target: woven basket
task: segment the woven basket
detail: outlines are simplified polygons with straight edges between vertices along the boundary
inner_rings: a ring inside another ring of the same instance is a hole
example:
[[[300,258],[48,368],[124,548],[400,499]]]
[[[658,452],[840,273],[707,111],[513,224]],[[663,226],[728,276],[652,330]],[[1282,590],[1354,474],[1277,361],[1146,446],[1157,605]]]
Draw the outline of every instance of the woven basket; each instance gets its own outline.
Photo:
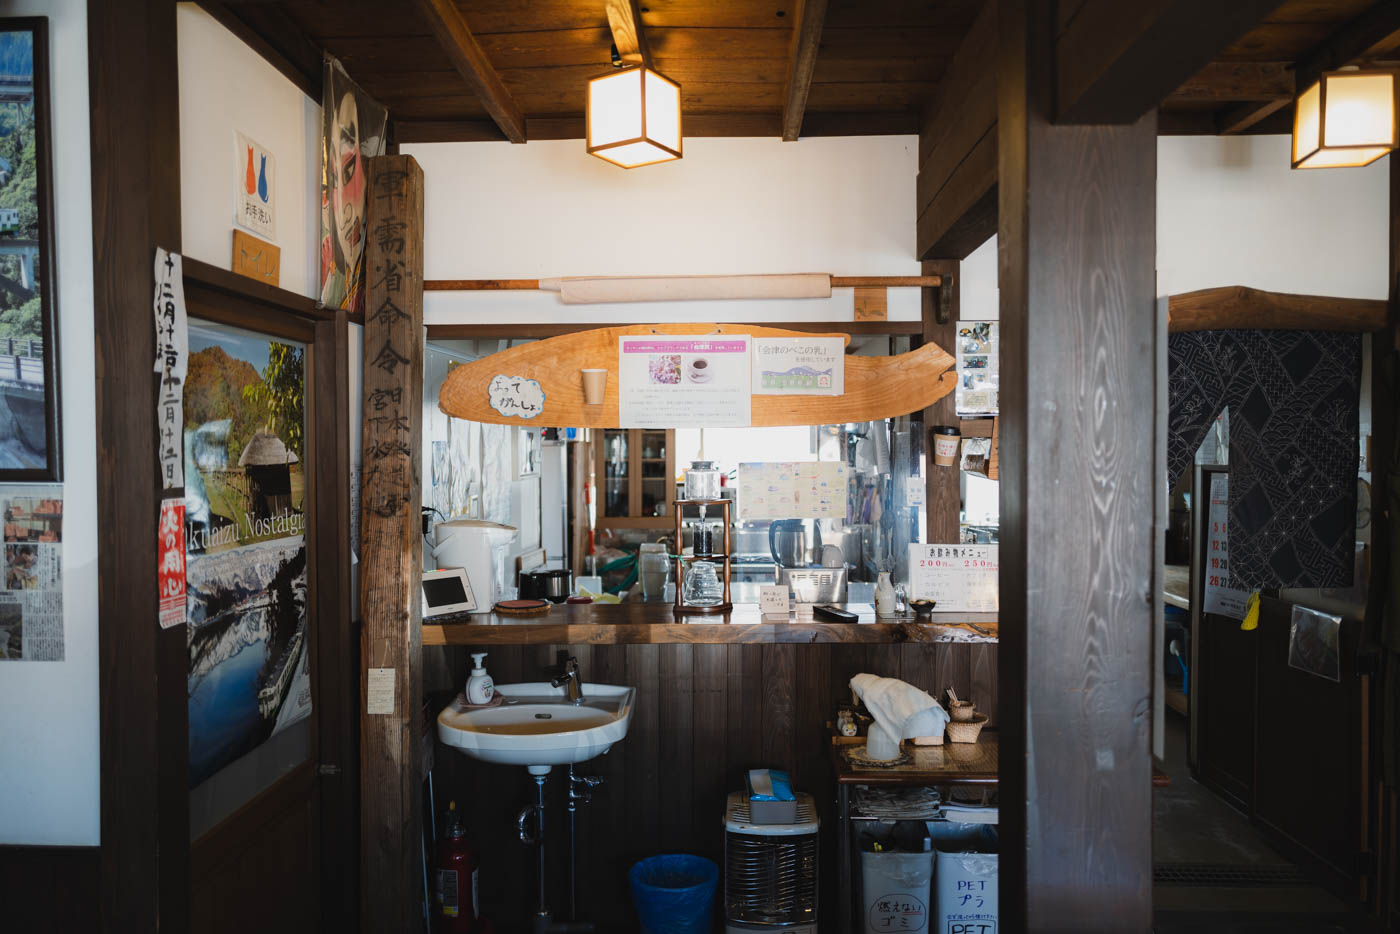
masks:
[[[955,722],[970,722],[974,719],[975,713],[975,703],[971,701],[960,701],[951,705],[950,712],[951,719]]]
[[[976,743],[981,729],[988,720],[987,714],[974,714],[972,721],[960,722],[952,722],[947,725],[948,740],[953,743]]]

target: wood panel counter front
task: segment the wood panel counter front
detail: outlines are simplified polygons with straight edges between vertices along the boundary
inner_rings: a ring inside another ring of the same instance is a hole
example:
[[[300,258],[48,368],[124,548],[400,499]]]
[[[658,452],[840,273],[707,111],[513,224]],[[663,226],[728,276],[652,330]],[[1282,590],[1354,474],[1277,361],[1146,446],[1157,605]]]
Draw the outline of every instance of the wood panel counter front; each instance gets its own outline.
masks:
[[[627,603],[614,605],[594,604],[566,604],[553,606],[545,616],[513,617],[492,613],[446,617],[422,626],[422,645],[543,644],[776,644],[834,643],[857,644],[936,643],[995,643],[997,639],[997,615],[987,613],[935,613],[928,622],[905,619],[877,619],[867,604],[849,608],[860,616],[857,623],[838,623],[793,613],[785,620],[760,615],[757,605],[741,604],[722,616],[700,615],[676,617],[670,604]]]

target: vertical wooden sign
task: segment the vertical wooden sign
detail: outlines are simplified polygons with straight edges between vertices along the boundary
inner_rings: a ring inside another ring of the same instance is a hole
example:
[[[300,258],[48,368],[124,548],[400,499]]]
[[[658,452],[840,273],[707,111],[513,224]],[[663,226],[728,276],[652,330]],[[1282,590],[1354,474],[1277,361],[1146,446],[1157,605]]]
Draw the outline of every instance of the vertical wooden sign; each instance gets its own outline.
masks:
[[[406,932],[422,924],[420,777],[421,633],[420,604],[421,535],[420,530],[421,420],[423,369],[423,174],[411,156],[385,156],[369,159],[366,235],[366,316],[363,341],[363,455],[360,587],[363,624],[361,662],[361,930]]]

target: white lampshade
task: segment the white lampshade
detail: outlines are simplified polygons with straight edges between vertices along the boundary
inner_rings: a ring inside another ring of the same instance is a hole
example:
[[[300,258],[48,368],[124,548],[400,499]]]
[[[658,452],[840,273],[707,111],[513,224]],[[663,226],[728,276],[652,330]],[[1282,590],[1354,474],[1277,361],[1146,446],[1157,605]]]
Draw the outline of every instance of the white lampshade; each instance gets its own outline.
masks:
[[[590,80],[588,88],[586,125],[587,133],[587,152],[625,168],[630,168],[682,158],[682,143],[679,84],[647,67],[634,67],[613,72]]]
[[[1354,167],[1368,165],[1395,149],[1397,145],[1397,126],[1395,109],[1395,74],[1388,71],[1343,70],[1326,73],[1298,96],[1295,108],[1292,156],[1292,168]]]

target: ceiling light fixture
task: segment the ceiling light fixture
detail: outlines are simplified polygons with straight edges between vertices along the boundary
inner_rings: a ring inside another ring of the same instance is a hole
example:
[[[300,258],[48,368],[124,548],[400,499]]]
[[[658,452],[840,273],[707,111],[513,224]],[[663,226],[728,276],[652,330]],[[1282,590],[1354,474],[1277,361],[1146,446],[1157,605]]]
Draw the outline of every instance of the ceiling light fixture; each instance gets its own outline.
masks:
[[[1368,165],[1396,149],[1398,145],[1395,96],[1395,73],[1390,71],[1349,68],[1323,73],[1319,79],[1296,97],[1292,139],[1292,168],[1358,167]]]
[[[611,72],[589,80],[586,113],[587,152],[624,168],[633,168],[682,158],[682,134],[679,84],[647,66],[638,66]]]

